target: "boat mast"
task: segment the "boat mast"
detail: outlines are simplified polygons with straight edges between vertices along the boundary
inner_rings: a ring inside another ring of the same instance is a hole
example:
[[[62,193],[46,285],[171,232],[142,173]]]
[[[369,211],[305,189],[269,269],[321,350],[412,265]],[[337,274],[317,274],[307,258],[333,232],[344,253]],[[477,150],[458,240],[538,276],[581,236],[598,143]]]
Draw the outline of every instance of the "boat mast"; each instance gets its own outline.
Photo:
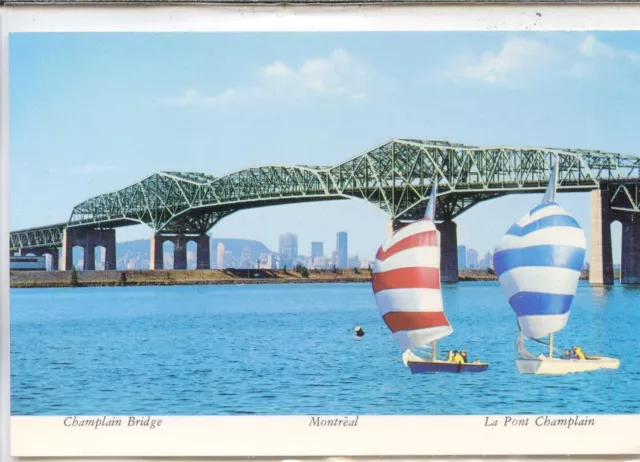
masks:
[[[436,208],[436,203],[435,205],[437,190],[437,176],[433,176],[432,185],[430,197],[429,202],[427,208],[425,212],[425,217],[435,222]],[[433,355],[432,360],[436,362],[437,356],[437,340],[434,340],[433,345]]]
[[[556,201],[556,196],[557,180],[559,163],[559,159],[557,156],[552,167],[548,185],[543,198],[542,203],[552,203]]]
[[[544,203],[554,203],[556,200],[556,196],[557,180],[559,164],[559,157],[556,155],[553,166],[552,167],[548,186],[542,201]],[[549,353],[549,358],[553,358],[553,333],[550,334]]]
[[[438,184],[436,175],[432,180],[432,187],[429,201],[426,208],[424,218],[428,218],[435,222],[436,208],[435,203],[436,199],[437,189]]]

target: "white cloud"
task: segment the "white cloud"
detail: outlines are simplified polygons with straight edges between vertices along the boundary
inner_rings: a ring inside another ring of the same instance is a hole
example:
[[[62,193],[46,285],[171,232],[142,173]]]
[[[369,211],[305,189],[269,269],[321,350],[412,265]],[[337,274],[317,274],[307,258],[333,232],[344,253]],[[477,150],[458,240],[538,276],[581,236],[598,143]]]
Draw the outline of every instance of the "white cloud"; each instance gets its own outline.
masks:
[[[445,73],[454,78],[473,80],[494,84],[499,83],[511,83],[535,72],[542,66],[546,67],[558,61],[559,57],[556,50],[544,43],[533,40],[521,39],[512,39],[507,41],[497,53],[486,51],[477,58],[466,63],[460,62],[457,68],[448,69]]]
[[[242,86],[227,88],[217,93],[206,95],[194,88],[188,88],[182,96],[162,98],[158,102],[170,107],[201,106],[214,106],[243,100],[254,101],[261,98],[276,97],[302,97],[312,95],[339,96],[355,99],[366,99],[367,93],[380,83],[380,79],[372,69],[360,62],[343,49],[336,49],[326,57],[307,59],[296,68],[279,60],[268,64],[257,70],[252,83]]]
[[[485,51],[479,54],[462,54],[455,57],[452,62],[435,71],[434,76],[455,81],[472,81],[497,85],[521,85],[531,81],[538,81],[544,79],[573,78],[596,78],[605,73],[618,69],[625,65],[640,65],[640,54],[633,51],[617,49],[601,41],[593,34],[577,40],[550,40],[516,37],[507,39],[498,51]]]
[[[160,102],[165,105],[171,107],[202,106],[214,105],[230,101],[237,97],[239,93],[238,89],[227,89],[215,95],[209,96],[201,94],[196,88],[188,88],[182,96],[164,98],[160,98]]]
[[[589,35],[578,44],[577,48],[580,53],[587,58],[596,59],[622,60],[640,64],[640,54],[633,51],[615,49],[611,46],[598,40],[594,35]]]

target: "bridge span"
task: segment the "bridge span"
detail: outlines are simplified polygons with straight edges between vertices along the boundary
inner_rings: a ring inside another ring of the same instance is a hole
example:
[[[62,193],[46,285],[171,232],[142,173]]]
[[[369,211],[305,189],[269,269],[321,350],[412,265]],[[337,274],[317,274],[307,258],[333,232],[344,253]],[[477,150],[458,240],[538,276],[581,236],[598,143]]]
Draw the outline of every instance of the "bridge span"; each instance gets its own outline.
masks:
[[[439,178],[436,217],[442,237],[442,281],[458,281],[457,242],[457,227],[454,219],[479,202],[510,194],[543,193],[554,158],[559,162],[558,192],[590,192],[591,209],[590,281],[595,284],[613,283],[613,267],[610,224],[614,221],[622,222],[622,258],[621,279],[622,283],[640,283],[640,157],[582,149],[507,147],[480,147],[447,142],[410,139],[394,139],[334,166],[274,165],[248,168],[220,177],[202,173],[178,172],[157,172],[135,184],[114,192],[93,197],[75,206],[68,222],[10,232],[10,250],[19,254],[52,255],[54,268],[69,270],[72,264],[72,248],[78,246],[84,247],[84,269],[95,270],[95,247],[105,247],[105,270],[116,270],[116,228],[144,223],[154,231],[151,241],[151,269],[163,269],[163,242],[174,242],[174,269],[187,269],[186,245],[190,241],[197,243],[197,269],[210,269],[209,230],[226,216],[247,209],[274,205],[357,198],[373,203],[389,215],[394,229],[423,216],[434,177]]]

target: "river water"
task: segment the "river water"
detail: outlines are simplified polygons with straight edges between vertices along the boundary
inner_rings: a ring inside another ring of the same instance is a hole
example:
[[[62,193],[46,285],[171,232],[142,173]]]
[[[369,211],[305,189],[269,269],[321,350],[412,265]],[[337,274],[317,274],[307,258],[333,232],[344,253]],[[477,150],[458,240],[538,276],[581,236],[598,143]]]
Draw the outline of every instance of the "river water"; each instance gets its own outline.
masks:
[[[555,336],[558,348],[579,344],[588,353],[621,357],[620,369],[562,376],[523,376],[515,368],[516,320],[497,282],[467,282],[443,286],[446,311],[455,333],[437,344],[443,355],[446,349],[468,349],[471,359],[479,358],[492,364],[486,373],[411,375],[401,360],[401,352],[379,315],[370,284],[336,284],[77,288],[59,289],[11,289],[11,348],[12,414],[17,415],[171,415],[421,414],[426,415],[509,414],[601,414],[640,413],[640,306],[640,289],[617,285],[608,289],[580,283],[568,326]],[[360,340],[354,339],[353,326],[361,325],[367,334]]]

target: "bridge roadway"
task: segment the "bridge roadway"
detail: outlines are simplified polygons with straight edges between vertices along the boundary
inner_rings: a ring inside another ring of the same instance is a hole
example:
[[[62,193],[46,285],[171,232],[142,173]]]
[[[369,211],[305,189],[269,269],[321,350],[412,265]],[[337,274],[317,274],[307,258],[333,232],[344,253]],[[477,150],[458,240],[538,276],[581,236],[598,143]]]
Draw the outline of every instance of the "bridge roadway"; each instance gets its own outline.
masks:
[[[114,192],[97,196],[76,205],[66,223],[14,231],[10,235],[10,250],[20,254],[51,255],[55,269],[70,270],[72,263],[72,249],[78,245],[84,248],[84,269],[95,269],[95,247],[105,247],[105,268],[112,271],[116,265],[116,228],[136,224],[147,224],[153,231],[151,242],[151,269],[161,269],[163,264],[163,242],[174,242],[174,269],[186,269],[186,243],[193,240],[197,245],[197,269],[210,269],[209,231],[224,217],[245,209],[283,204],[356,198],[369,201],[388,213],[394,228],[423,216],[434,178],[438,178],[438,198],[436,216],[442,237],[442,281],[456,282],[458,277],[456,217],[479,202],[510,194],[544,192],[554,158],[559,162],[558,192],[590,192],[591,208],[590,279],[593,284],[608,284],[613,282],[610,224],[616,220],[622,223],[622,258],[621,279],[623,283],[640,283],[640,157],[590,150],[551,148],[502,147],[479,147],[447,142],[410,139],[393,139],[335,166],[292,166],[276,165],[248,168],[220,177],[202,173],[158,172],[135,184]]]

